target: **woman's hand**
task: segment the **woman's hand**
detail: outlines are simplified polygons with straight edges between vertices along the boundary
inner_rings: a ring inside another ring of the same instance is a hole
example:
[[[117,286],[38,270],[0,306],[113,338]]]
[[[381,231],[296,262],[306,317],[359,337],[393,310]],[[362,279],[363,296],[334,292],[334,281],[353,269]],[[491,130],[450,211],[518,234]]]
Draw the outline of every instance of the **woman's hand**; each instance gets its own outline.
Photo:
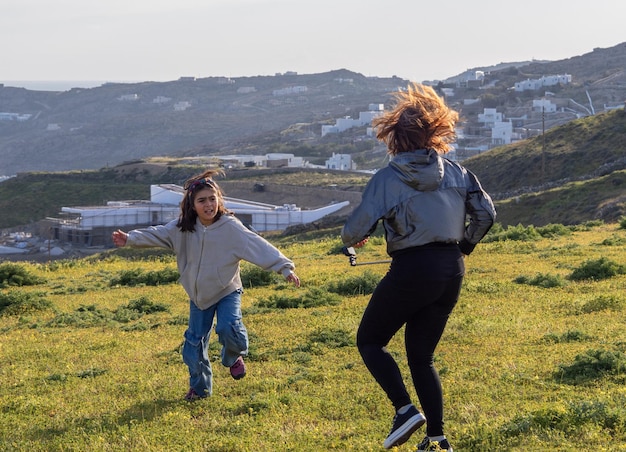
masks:
[[[370,237],[367,237],[365,238],[353,245],[354,248],[360,248],[362,247],[368,242],[369,238]]]

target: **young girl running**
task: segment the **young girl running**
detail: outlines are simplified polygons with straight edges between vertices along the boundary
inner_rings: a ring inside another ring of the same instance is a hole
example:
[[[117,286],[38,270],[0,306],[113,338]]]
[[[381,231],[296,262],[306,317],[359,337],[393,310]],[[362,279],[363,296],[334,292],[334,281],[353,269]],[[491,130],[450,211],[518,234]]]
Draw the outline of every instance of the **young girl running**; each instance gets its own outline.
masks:
[[[247,261],[266,270],[280,273],[297,287],[301,285],[293,262],[287,258],[275,247],[259,235],[246,228],[225,206],[222,191],[213,178],[219,171],[210,170],[191,178],[185,184],[180,216],[167,224],[133,230],[127,233],[120,230],[113,232],[112,239],[115,246],[160,247],[173,250],[176,255],[180,282],[190,299],[190,310],[188,327],[184,335],[183,359],[189,370],[189,389],[185,397],[189,401],[212,395],[212,369],[208,354],[209,339],[215,316],[217,320],[215,329],[221,346],[221,363],[230,369],[231,377],[241,380],[246,374],[246,368],[243,358],[248,353],[248,333],[242,321],[241,298],[243,291],[240,275],[240,261]]]

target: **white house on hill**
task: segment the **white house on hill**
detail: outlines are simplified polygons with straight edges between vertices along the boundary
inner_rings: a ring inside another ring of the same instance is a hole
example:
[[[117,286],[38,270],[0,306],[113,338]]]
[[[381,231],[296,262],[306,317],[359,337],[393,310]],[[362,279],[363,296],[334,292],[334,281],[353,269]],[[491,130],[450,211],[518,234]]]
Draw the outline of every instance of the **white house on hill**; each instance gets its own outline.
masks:
[[[337,119],[335,125],[322,125],[321,134],[322,137],[330,133],[340,133],[354,127],[360,127],[368,125],[371,125],[373,119],[383,113],[384,109],[384,104],[370,104],[368,107],[368,111],[359,113],[359,118],[355,119],[347,117]]]
[[[353,162],[350,154],[337,154],[333,153],[331,158],[325,161],[325,165],[327,169],[333,169],[347,171],[352,170],[356,170],[356,164]]]

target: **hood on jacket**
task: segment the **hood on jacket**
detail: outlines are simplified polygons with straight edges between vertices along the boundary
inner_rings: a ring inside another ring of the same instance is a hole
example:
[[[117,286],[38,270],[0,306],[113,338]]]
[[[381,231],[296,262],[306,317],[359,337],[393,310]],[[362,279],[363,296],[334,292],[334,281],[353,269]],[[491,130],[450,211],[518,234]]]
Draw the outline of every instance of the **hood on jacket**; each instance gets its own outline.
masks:
[[[389,165],[402,182],[415,189],[422,191],[429,191],[436,190],[439,186],[443,178],[444,172],[444,167],[442,159],[436,151],[426,149],[400,153],[394,156],[390,162]]]

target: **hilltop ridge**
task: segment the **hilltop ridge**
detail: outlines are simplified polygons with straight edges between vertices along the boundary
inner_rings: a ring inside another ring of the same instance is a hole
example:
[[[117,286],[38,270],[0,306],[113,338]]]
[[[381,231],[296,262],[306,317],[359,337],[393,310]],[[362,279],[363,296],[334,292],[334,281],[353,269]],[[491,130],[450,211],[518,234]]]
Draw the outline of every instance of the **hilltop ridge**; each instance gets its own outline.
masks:
[[[388,104],[391,93],[410,81],[399,78],[368,77],[345,69],[319,74],[279,74],[274,76],[185,78],[169,82],[108,83],[99,87],[58,92],[32,91],[21,88],[0,87],[0,104],[4,112],[23,115],[27,120],[0,120],[0,175],[11,175],[19,172],[83,170],[112,167],[125,161],[157,156],[176,157],[241,153],[263,154],[285,147],[290,151],[307,146],[318,146],[318,155],[304,155],[322,163],[333,151],[327,144],[368,142],[363,131],[327,138],[321,138],[321,127],[346,116],[355,117],[371,104]],[[624,102],[626,80],[626,42],[607,49],[596,49],[586,54],[554,62],[537,61],[509,63],[473,68],[444,80],[429,82],[447,96],[448,103],[460,112],[464,120],[465,136],[459,140],[460,145],[468,148],[493,147],[493,139],[478,117],[487,108],[495,108],[507,118],[517,118],[527,137],[540,133],[541,119],[532,101],[545,92],[516,92],[511,89],[516,82],[548,75],[571,74],[573,83],[550,87],[552,97],[562,110],[549,115],[544,127],[550,128]],[[374,168],[379,160],[369,155],[359,163],[364,167]],[[478,72],[485,74],[479,83],[469,83]],[[370,138],[370,151],[375,150],[375,143]]]

